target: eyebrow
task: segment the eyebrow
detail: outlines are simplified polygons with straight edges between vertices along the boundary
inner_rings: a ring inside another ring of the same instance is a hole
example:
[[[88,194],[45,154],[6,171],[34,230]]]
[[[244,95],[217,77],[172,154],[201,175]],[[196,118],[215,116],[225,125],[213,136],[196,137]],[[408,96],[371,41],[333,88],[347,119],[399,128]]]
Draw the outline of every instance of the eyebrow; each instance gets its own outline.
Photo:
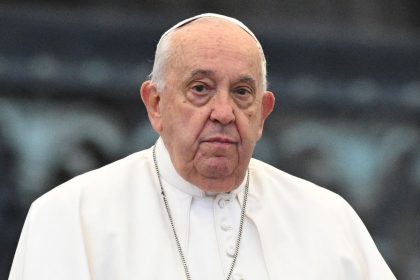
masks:
[[[215,72],[211,70],[199,69],[195,69],[197,70],[192,71],[190,77],[189,75],[188,79],[196,78],[194,77],[201,76],[199,77],[204,76],[215,76]]]
[[[242,76],[239,80],[238,82],[241,83],[245,83],[249,84],[255,88],[256,88],[256,80],[253,78],[249,76]]]

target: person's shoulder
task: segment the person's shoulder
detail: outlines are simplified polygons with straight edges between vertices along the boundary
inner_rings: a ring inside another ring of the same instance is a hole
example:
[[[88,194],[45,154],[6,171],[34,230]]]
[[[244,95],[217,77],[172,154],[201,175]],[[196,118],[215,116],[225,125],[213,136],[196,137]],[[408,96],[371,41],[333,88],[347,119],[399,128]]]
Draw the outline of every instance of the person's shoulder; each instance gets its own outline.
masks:
[[[282,201],[286,200],[293,204],[299,204],[306,203],[307,206],[311,205],[316,206],[328,207],[339,206],[341,207],[347,203],[340,195],[323,187],[317,185],[311,182],[293,175],[285,172],[271,165],[256,159],[251,159],[250,170],[253,177],[253,181],[258,185],[257,192],[268,193],[272,196],[277,197],[281,197]]]
[[[150,161],[149,150],[144,150],[132,154],[97,169],[92,170],[77,176],[55,187],[41,196],[33,202],[33,207],[41,207],[46,204],[51,205],[70,204],[74,203],[78,204],[83,196],[92,196],[110,193],[113,189],[117,189],[125,186],[127,181],[133,180],[133,176],[150,167]]]
[[[332,224],[348,232],[353,232],[349,229],[353,223],[359,224],[358,228],[363,228],[356,213],[347,201],[340,195],[323,187],[317,185],[311,182],[287,173],[273,166],[258,160],[252,160],[250,167],[252,187],[250,193],[256,201],[262,201],[267,209],[278,214],[285,219],[293,217],[294,223],[304,225],[312,225],[315,223],[330,228]]]

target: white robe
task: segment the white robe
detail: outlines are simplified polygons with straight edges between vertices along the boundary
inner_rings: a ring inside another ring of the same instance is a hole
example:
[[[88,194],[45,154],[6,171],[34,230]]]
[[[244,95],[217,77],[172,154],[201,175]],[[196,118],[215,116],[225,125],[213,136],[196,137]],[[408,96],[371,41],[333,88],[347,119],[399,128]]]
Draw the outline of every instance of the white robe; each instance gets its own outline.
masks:
[[[20,239],[10,274],[9,280],[75,280],[186,279],[161,195],[152,157],[152,150],[148,149],[134,154],[104,167],[77,177],[59,186],[36,200],[29,211]],[[361,279],[386,280],[395,278],[383,259],[362,222],[350,206],[339,196],[304,180],[296,178],[258,160],[252,159],[249,166],[250,176],[250,185],[245,223],[245,232],[236,269],[243,273],[237,279],[289,279],[356,280]],[[164,148],[160,147],[158,151],[158,159],[178,234],[186,256],[196,256],[203,244],[197,244],[197,231],[189,229],[190,224],[200,225],[200,211],[205,211],[205,200],[198,199],[206,196],[193,186],[189,186],[179,175],[171,173],[172,166]],[[232,195],[238,205],[231,208],[235,218],[243,202],[243,184]],[[194,257],[189,263],[190,270],[197,274],[206,268],[193,269],[208,259],[198,260]],[[227,242],[216,238],[205,248],[223,247]],[[219,253],[222,274],[226,272],[229,259]],[[176,185],[188,186],[176,194]],[[213,220],[217,222],[217,213]],[[203,218],[205,223],[210,218]],[[236,231],[232,239],[236,239]]]

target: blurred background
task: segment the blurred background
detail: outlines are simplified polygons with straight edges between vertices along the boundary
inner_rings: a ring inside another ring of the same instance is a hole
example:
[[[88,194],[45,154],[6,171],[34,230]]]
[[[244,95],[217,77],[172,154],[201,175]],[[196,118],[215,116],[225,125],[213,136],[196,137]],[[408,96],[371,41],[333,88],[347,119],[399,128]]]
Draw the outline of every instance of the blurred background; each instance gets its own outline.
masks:
[[[350,202],[366,224],[380,250],[398,279],[420,279],[420,1],[412,0],[287,0],[283,1],[263,0],[258,1],[148,0],[87,0],[37,1],[0,1],[0,279],[6,279],[26,213],[32,201],[50,189],[76,175],[103,165],[152,145],[157,137],[152,131],[138,93],[139,86],[151,70],[155,46],[161,34],[179,20],[203,12],[216,12],[236,17],[246,23],[260,39],[268,60],[269,88],[276,93],[276,110],[266,124],[265,133],[255,151],[255,157],[262,159],[290,173],[314,182],[338,193]]]

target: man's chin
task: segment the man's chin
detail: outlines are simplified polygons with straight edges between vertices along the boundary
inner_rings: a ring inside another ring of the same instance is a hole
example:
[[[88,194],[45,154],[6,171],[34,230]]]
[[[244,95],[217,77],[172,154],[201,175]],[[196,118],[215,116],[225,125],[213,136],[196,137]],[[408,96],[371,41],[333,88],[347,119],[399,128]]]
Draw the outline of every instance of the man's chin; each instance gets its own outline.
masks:
[[[214,156],[216,157],[207,158],[197,164],[197,170],[200,175],[204,178],[215,179],[220,179],[222,180],[233,175],[234,171],[234,164],[232,163],[232,159],[225,157],[220,157]]]

